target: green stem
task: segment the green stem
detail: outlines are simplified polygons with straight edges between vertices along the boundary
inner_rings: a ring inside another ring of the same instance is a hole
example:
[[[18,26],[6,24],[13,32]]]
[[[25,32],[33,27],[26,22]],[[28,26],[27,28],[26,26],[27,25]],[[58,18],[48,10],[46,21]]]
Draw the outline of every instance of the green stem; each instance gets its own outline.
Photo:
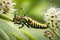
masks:
[[[0,18],[8,21],[13,21],[11,19],[2,14],[0,14]]]
[[[49,27],[55,34],[60,40],[60,36],[53,28]]]

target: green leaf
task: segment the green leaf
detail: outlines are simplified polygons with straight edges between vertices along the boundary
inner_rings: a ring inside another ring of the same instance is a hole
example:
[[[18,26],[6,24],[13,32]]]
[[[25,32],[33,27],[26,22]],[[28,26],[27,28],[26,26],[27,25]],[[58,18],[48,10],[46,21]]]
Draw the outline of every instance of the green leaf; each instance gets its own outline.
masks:
[[[10,40],[9,36],[7,34],[4,30],[0,28],[0,38],[3,40]]]

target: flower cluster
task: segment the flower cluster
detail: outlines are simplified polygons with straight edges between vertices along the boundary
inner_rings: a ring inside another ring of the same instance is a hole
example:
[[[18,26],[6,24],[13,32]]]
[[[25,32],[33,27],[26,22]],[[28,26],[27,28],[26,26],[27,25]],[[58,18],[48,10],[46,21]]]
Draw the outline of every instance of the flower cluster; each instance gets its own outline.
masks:
[[[51,39],[53,36],[52,32],[48,31],[43,32],[46,34],[43,35],[47,38]]]
[[[45,22],[51,24],[49,26],[53,27],[57,27],[60,28],[59,24],[60,26],[60,8],[52,7],[48,9],[47,12],[46,11],[44,18],[45,16],[44,20],[47,21]]]
[[[13,0],[0,0],[0,13],[5,13],[3,14],[10,13],[11,13],[15,11],[14,6],[16,4],[11,1]]]

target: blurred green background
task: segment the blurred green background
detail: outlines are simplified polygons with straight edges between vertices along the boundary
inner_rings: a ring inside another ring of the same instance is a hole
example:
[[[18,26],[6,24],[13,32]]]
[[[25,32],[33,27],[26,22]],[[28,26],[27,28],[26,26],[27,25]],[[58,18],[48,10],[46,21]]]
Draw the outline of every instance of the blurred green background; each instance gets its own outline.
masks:
[[[0,32],[1,35],[3,32],[4,30],[4,32],[6,35],[5,34],[6,38],[6,40],[8,40],[10,37],[10,40],[23,40],[21,39],[28,40],[50,40],[44,36],[44,31],[49,30],[52,32],[53,32],[53,36],[52,40],[60,40],[55,34],[53,31],[54,30],[48,29],[50,28],[46,29],[39,29],[29,28],[26,26],[22,27],[24,28],[19,29],[17,28],[21,26],[22,25],[17,25],[10,21],[5,21],[6,20],[11,19],[12,20],[14,16],[13,14],[9,14],[5,15],[3,13],[2,17],[0,14],[0,18],[3,18],[1,19],[0,20],[0,27],[2,31],[3,29],[2,33]],[[59,9],[60,5],[60,0],[13,0],[16,4],[14,8],[16,9],[23,8],[25,14],[26,12],[27,14],[25,15],[32,18],[32,19],[37,21],[41,23],[45,23],[44,18],[44,14],[48,8],[53,7],[58,7]],[[18,13],[17,11],[17,15],[18,14],[21,16],[23,16],[23,13],[22,12]],[[55,29],[56,33],[58,31],[59,34],[60,32],[59,30],[56,31]],[[28,11],[29,13],[27,13]],[[1,36],[0,38],[1,40]],[[4,36],[3,39],[4,38],[5,38]],[[5,17],[5,20],[4,19]]]

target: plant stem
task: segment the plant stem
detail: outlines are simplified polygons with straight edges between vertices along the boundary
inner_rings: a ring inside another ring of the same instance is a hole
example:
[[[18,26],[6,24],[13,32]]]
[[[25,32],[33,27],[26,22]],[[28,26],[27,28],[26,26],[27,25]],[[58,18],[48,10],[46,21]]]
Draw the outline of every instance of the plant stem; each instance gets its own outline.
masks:
[[[49,27],[55,34],[60,40],[60,36],[53,28]]]

